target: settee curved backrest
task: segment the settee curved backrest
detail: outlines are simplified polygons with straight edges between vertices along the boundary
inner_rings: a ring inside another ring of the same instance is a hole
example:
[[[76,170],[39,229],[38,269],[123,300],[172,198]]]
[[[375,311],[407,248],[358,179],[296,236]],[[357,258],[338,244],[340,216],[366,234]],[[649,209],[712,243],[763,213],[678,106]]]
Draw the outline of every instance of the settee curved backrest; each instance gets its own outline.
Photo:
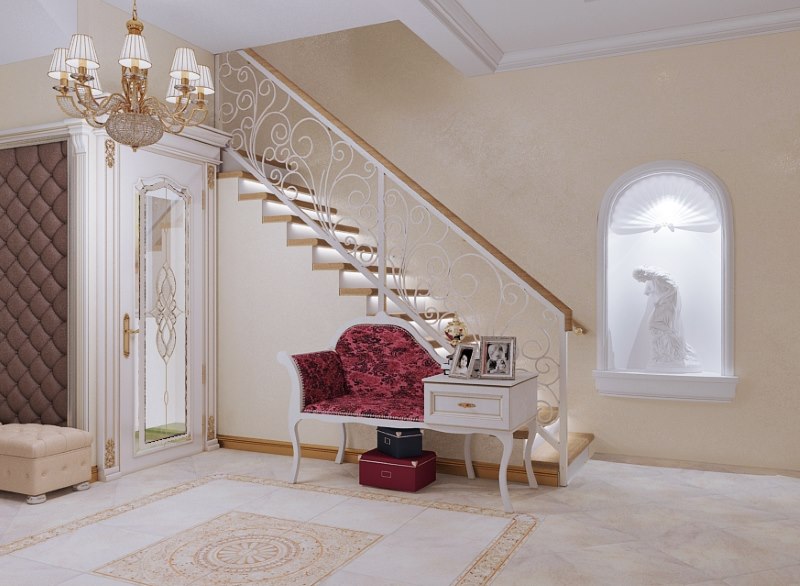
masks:
[[[422,378],[442,373],[442,367],[414,338],[408,331],[399,326],[388,324],[357,324],[346,329],[338,339],[335,349],[341,361],[347,386],[350,393],[357,395],[371,396],[380,391],[388,391],[397,396],[422,397],[423,393]]]

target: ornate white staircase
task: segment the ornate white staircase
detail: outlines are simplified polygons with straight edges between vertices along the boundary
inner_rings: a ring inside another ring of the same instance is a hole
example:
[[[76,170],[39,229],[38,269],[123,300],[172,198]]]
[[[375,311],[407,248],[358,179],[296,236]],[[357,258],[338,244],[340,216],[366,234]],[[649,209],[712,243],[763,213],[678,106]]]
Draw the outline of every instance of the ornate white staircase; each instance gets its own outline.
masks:
[[[312,246],[312,270],[339,271],[339,294],[365,296],[368,315],[381,310],[407,318],[445,355],[452,349],[443,330],[456,314],[465,322],[471,335],[513,335],[517,337],[517,368],[539,373],[540,399],[539,420],[541,432],[534,446],[534,468],[541,483],[564,485],[589,455],[593,435],[567,433],[567,336],[573,329],[571,310],[559,299],[269,65],[252,50],[222,54],[218,68],[218,124],[234,138],[226,156],[226,169],[217,177],[237,181],[240,200],[262,200],[262,223],[285,225],[288,246]],[[492,476],[492,465],[476,465],[477,472]],[[509,475],[524,477],[523,468]]]

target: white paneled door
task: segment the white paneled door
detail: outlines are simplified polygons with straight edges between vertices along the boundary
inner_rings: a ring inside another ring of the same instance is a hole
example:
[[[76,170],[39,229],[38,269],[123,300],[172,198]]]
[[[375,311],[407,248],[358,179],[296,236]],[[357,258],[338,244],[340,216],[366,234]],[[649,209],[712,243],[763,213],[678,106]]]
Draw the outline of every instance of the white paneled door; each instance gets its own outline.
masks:
[[[209,336],[209,283],[209,226],[205,203],[215,191],[215,167],[204,158],[178,153],[159,144],[134,152],[129,148],[111,144],[113,159],[107,159],[105,217],[107,227],[104,280],[107,284],[106,317],[107,344],[105,349],[109,387],[98,392],[105,399],[98,402],[104,430],[102,478],[110,478],[195,453],[215,445],[213,384],[210,390],[205,376],[213,349]],[[179,143],[193,144],[183,137]]]

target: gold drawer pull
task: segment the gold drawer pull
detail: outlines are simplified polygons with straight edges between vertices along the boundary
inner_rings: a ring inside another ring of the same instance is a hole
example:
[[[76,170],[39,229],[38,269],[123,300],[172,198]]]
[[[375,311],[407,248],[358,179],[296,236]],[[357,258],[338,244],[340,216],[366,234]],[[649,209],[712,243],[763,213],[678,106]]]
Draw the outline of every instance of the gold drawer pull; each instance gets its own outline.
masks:
[[[468,402],[461,402],[457,404],[459,405],[457,406],[467,409],[476,407],[476,404]]]

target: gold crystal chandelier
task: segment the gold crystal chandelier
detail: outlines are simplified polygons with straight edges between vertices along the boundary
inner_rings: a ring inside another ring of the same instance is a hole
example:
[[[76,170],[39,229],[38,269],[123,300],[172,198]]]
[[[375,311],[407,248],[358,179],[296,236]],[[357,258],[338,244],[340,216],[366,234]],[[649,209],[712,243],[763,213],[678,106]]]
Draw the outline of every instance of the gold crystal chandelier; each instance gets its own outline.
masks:
[[[137,16],[136,0],[133,0],[132,19],[127,21],[127,34],[119,60],[122,70],[121,79],[122,93],[107,94],[103,92],[96,74],[99,64],[91,36],[74,33],[69,48],[55,48],[48,75],[60,83],[53,88],[58,92],[56,99],[61,109],[70,117],[83,118],[93,127],[104,127],[109,136],[119,143],[131,146],[134,151],[139,147],[154,144],[167,132],[178,135],[185,127],[200,125],[207,116],[206,97],[214,93],[210,70],[205,66],[198,66],[193,49],[180,47],[176,51],[170,73],[170,86],[166,98],[168,105],[147,94],[148,70],[152,65],[142,33],[144,26]]]

